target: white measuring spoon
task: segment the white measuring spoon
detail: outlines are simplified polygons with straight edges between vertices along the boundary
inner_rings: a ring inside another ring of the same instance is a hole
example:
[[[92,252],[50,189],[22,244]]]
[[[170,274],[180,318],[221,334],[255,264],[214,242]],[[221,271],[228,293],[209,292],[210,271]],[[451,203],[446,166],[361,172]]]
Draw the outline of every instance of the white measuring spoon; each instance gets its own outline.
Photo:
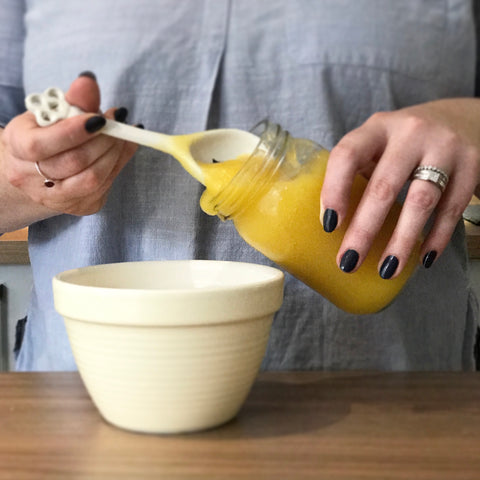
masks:
[[[99,131],[103,134],[132,142],[162,151],[175,157],[190,174],[204,185],[204,176],[198,162],[212,163],[213,158],[217,161],[231,160],[243,154],[251,154],[259,144],[259,137],[249,132],[237,129],[216,129],[184,135],[169,135],[142,129],[107,119],[106,125]],[[26,108],[33,113],[39,126],[46,126],[51,125],[62,119],[84,113],[80,108],[71,105],[66,101],[63,91],[55,87],[50,87],[41,94],[34,93],[27,96],[25,100]]]

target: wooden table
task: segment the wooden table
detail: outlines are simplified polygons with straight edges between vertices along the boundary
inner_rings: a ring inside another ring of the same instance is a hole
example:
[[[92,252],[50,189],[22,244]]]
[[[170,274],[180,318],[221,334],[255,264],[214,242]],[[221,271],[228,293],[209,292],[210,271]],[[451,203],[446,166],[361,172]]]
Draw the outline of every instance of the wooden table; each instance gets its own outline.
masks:
[[[29,479],[169,479],[248,480],[265,479],[346,479],[464,480],[480,478],[480,375],[473,373],[306,373],[264,373],[260,375],[240,415],[230,423],[211,431],[185,435],[161,436],[130,433],[116,428],[103,421],[87,395],[77,373],[0,373],[0,479]]]

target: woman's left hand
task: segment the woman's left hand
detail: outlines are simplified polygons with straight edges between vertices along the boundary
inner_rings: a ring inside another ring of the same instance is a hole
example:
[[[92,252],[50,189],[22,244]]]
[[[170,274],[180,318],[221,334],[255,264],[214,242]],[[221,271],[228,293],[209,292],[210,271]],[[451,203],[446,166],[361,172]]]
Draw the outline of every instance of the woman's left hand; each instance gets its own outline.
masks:
[[[322,218],[326,231],[330,231],[341,224],[347,213],[351,186],[356,174],[361,174],[369,179],[366,189],[347,229],[337,257],[337,263],[344,271],[353,272],[360,266],[382,226],[384,220],[401,190],[418,166],[434,167],[446,173],[450,179],[443,192],[438,184],[418,179],[412,180],[395,229],[379,262],[379,273],[384,278],[392,278],[399,274],[406,263],[432,212],[436,214],[432,227],[426,236],[421,249],[421,259],[426,267],[430,266],[447,246],[456,225],[479,183],[480,169],[480,100],[467,98],[438,100],[391,112],[374,113],[363,125],[344,136],[331,152],[321,194]],[[351,252],[348,263],[344,256],[347,251],[354,251],[353,260]]]

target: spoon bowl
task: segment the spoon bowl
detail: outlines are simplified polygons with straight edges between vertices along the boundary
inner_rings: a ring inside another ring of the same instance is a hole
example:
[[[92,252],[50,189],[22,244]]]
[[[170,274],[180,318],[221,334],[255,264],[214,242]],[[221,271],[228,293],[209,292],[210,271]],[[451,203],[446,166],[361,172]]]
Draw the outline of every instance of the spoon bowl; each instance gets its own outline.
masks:
[[[238,129],[215,129],[202,132],[190,143],[190,154],[195,161],[206,163],[210,163],[214,160],[220,162],[233,159],[243,154],[253,152],[259,144],[259,137],[250,132]]]

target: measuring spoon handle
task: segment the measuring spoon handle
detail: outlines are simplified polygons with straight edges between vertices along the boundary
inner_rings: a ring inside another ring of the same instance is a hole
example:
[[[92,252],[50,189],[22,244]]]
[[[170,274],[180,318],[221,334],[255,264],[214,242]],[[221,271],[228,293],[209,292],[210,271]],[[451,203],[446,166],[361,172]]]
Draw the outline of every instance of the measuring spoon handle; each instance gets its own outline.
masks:
[[[71,105],[67,102],[63,91],[56,87],[49,87],[42,93],[35,93],[28,95],[25,99],[25,106],[30,112],[34,114],[38,125],[42,127],[52,125],[60,120],[84,113],[80,108]],[[106,125],[102,128],[101,133],[117,138],[125,140],[156,149],[169,154],[174,154],[178,148],[175,144],[174,137],[169,135],[164,134],[135,127],[111,120],[107,119]]]

